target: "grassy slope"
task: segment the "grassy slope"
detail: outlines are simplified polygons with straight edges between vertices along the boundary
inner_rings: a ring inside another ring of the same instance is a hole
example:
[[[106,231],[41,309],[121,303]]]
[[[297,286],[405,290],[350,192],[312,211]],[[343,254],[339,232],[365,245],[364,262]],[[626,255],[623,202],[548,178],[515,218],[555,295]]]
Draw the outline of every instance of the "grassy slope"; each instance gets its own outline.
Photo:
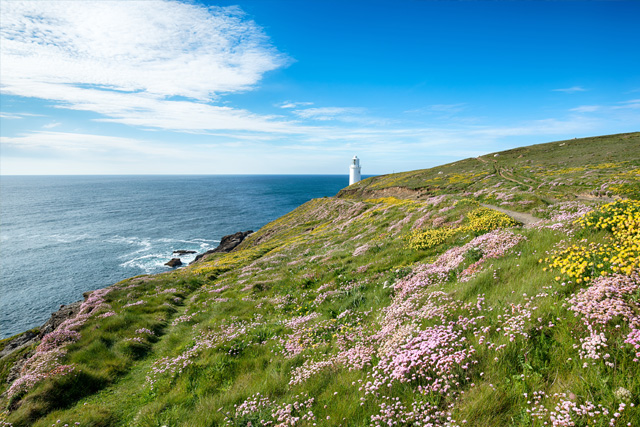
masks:
[[[610,233],[567,225],[560,229],[512,227],[508,232],[511,239],[525,238],[497,258],[488,258],[494,249],[478,244],[453,256],[454,251],[487,232],[470,224],[478,202],[549,217],[559,205],[569,212],[577,206],[558,203],[578,198],[602,198],[583,203],[596,204],[611,196],[638,198],[640,182],[640,133],[541,144],[434,168],[367,179],[342,191],[338,198],[315,199],[261,229],[230,254],[215,254],[202,263],[167,274],[132,278],[115,285],[75,329],[81,335],[62,335],[53,343],[67,352],[42,356],[42,373],[63,365],[73,367],[67,375],[53,375],[3,401],[8,410],[0,418],[15,425],[53,425],[57,420],[70,425],[174,426],[257,425],[280,409],[283,420],[312,411],[315,422],[301,419],[294,425],[367,426],[380,416],[410,425],[412,404],[444,426],[447,417],[468,425],[541,425],[558,404],[596,404],[608,409],[609,415],[582,416],[569,410],[578,425],[606,425],[623,403],[618,425],[639,422],[640,385],[639,366],[631,346],[623,342],[631,327],[618,316],[602,327],[609,347],[598,349],[599,359],[580,359],[581,339],[590,336],[583,319],[567,309],[566,299],[585,285],[538,262],[549,252],[581,240],[604,242]],[[462,227],[435,245],[411,246],[408,237],[417,231]],[[404,373],[403,343],[426,335],[431,345],[412,353],[418,363]],[[450,376],[449,390],[419,394],[419,389],[434,388],[435,364],[450,359],[458,361],[440,368]],[[394,366],[408,381],[375,374],[384,366]],[[535,418],[534,393],[546,393],[540,401],[548,413]],[[362,385],[377,378],[390,383],[369,394]],[[245,411],[233,409],[257,393],[261,396]],[[449,265],[428,276],[429,263],[445,263]],[[625,300],[638,313],[638,291]],[[495,236],[497,247],[506,247],[506,234]],[[0,372],[5,378],[11,361],[2,360]],[[307,402],[308,408],[286,408],[295,402]],[[477,269],[466,269],[478,261],[483,262]]]
[[[469,159],[429,169],[379,176],[364,180],[342,191],[344,197],[381,193],[386,189],[398,187],[416,190],[415,196],[469,192],[478,193],[475,197],[487,202],[492,202],[496,199],[487,194],[487,188],[498,185],[515,195],[514,200],[531,200],[537,204],[569,199],[579,196],[604,195],[608,192],[600,188],[604,183],[624,179],[629,170],[637,165],[640,137],[638,133],[630,133],[547,143],[518,148],[498,153],[488,154],[475,159]],[[618,193],[623,194],[632,192],[638,197],[640,190],[637,186],[629,188],[618,185],[608,191],[609,195]],[[520,208],[516,205],[516,210],[523,210],[532,207]]]

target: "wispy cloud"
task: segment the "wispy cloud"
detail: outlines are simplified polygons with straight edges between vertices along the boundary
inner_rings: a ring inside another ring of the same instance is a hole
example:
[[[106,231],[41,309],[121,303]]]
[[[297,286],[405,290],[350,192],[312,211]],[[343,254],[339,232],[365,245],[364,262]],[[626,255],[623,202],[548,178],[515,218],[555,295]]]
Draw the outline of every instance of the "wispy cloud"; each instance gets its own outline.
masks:
[[[61,125],[61,123],[59,122],[53,122],[46,124],[42,127],[45,129],[52,129]]]
[[[437,104],[431,105],[421,108],[409,110],[405,111],[405,113],[414,114],[432,114],[436,113],[441,114],[455,114],[464,111],[466,107],[466,103],[457,103],[455,104]]]
[[[21,119],[24,117],[22,116],[17,114],[7,113],[0,113],[0,118],[7,119]]]
[[[165,147],[155,142],[130,138],[102,135],[79,133],[44,131],[38,131],[14,137],[0,137],[0,143],[6,148],[16,148],[29,151],[36,151],[47,150],[82,154],[88,152],[101,153],[122,152],[137,153],[147,155],[175,156],[180,157],[183,151],[176,148]]]
[[[59,107],[100,113],[107,120],[136,126],[182,130],[231,129],[245,128],[270,132],[282,129],[284,125],[272,123],[274,119],[214,104],[225,94],[246,91],[256,87],[266,72],[285,66],[289,60],[273,47],[261,29],[237,8],[207,7],[175,1],[158,0],[150,2],[113,2],[93,1],[71,2],[44,1],[34,2],[3,2],[3,25],[1,30],[0,71],[2,75],[2,89],[5,94],[45,99],[57,102]],[[174,118],[165,125],[163,120]]]
[[[599,111],[599,115],[574,113],[562,118],[549,118],[537,120],[522,120],[503,125],[487,122],[483,125],[473,124],[468,125],[435,123],[418,127],[397,123],[392,126],[372,126],[356,123],[340,126],[301,127],[301,133],[294,135],[229,131],[215,131],[195,138],[187,149],[176,144],[151,140],[90,134],[48,131],[28,132],[17,136],[1,137],[3,173],[18,173],[38,165],[38,173],[67,173],[72,170],[90,173],[157,173],[160,169],[164,173],[237,173],[236,165],[241,161],[252,173],[273,173],[273,164],[292,165],[288,173],[340,173],[345,171],[340,159],[348,159],[355,153],[367,161],[367,173],[382,173],[428,167],[484,153],[535,143],[592,135],[599,129],[612,129],[610,133],[636,130],[640,124],[640,117],[634,109],[612,110],[610,106]],[[43,153],[64,161],[44,163]],[[634,105],[629,101],[623,105]]]
[[[553,89],[553,91],[567,93],[571,94],[572,93],[583,92],[588,90],[580,86],[572,86],[574,87],[565,88]]]
[[[319,107],[317,108],[310,108],[294,110],[293,113],[301,118],[323,121],[333,120],[350,121],[350,122],[359,120],[366,110],[364,108],[350,107]]]
[[[607,113],[611,113],[616,110],[625,110],[632,109],[630,110],[640,109],[640,99],[631,99],[633,100],[621,101],[614,105],[589,105],[581,106],[574,108],[570,109],[569,111],[580,113],[600,112]]]
[[[9,119],[21,119],[27,117],[43,117],[43,115],[30,113],[16,113],[0,112],[0,118]]]
[[[287,109],[302,107],[313,105],[313,102],[299,102],[285,101],[285,102],[278,104],[275,105],[280,108]]]
[[[593,105],[584,105],[586,106],[581,106],[574,108],[570,109],[570,111],[575,112],[581,113],[590,112],[595,112],[603,108],[601,107],[603,106]]]
[[[640,109],[640,99],[635,99],[633,100],[626,101],[619,103],[622,104],[614,107],[612,108],[616,109]]]

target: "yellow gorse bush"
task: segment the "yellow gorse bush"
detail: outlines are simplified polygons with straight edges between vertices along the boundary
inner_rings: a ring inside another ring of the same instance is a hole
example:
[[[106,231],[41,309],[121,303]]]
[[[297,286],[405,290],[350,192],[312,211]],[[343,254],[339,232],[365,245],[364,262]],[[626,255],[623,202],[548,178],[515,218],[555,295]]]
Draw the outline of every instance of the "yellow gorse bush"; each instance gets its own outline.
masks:
[[[549,263],[549,268],[559,270],[562,274],[575,279],[579,283],[590,280],[597,276],[605,276],[611,273],[618,273],[630,275],[632,271],[640,266],[640,201],[632,200],[625,200],[608,204],[582,217],[574,222],[586,229],[609,231],[611,235],[607,243],[595,243],[575,244],[544,260]]]
[[[469,223],[466,227],[465,231],[482,232],[487,232],[499,228],[504,228],[514,226],[519,224],[518,222],[509,216],[501,212],[489,208],[481,207],[469,213],[467,216]]]
[[[412,233],[409,238],[409,247],[417,250],[430,248],[441,244],[449,238],[459,232],[459,228],[443,228],[429,229]]]
[[[417,230],[410,235],[408,240],[410,248],[418,250],[431,248],[439,245],[443,243],[449,238],[457,234],[466,232],[483,233],[499,228],[503,228],[518,225],[519,223],[504,213],[488,208],[482,207],[469,212],[467,215],[468,224],[453,228],[447,227],[423,230]]]

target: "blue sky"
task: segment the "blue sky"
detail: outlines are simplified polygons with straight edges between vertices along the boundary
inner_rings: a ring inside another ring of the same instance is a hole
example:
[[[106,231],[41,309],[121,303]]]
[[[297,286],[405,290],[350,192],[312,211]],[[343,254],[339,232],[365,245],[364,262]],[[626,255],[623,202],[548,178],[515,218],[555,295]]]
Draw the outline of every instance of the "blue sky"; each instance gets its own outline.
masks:
[[[347,173],[350,158],[356,153],[362,160],[363,174],[379,174],[423,168],[513,147],[564,139],[640,130],[640,34],[637,30],[640,1],[317,1],[271,0],[204,2],[150,1],[30,1],[0,0],[0,88],[0,174],[120,174]]]

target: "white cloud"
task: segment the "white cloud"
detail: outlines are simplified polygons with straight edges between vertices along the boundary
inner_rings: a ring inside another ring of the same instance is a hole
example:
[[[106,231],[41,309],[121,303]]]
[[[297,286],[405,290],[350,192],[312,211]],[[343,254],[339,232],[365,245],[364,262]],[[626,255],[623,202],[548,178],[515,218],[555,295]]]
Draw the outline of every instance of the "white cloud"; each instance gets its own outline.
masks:
[[[41,117],[43,116],[39,114],[25,113],[14,113],[0,112],[0,118],[9,119],[21,119],[25,117]]]
[[[431,114],[435,113],[446,114],[453,114],[461,112],[466,108],[466,103],[457,103],[455,104],[436,104],[430,105],[426,107],[410,110],[405,111],[405,113],[416,114]]]
[[[80,133],[75,133],[44,131],[38,131],[23,135],[12,137],[0,137],[0,143],[6,149],[18,149],[26,151],[38,151],[47,150],[79,154],[88,153],[110,153],[120,151],[150,155],[172,156],[181,157],[182,151],[175,148],[163,146],[154,142],[130,138],[111,136]]]
[[[317,108],[311,108],[295,110],[292,112],[299,117],[305,119],[309,119],[323,121],[333,120],[350,121],[358,121],[362,119],[362,115],[365,113],[365,109],[352,107],[321,107]]]
[[[4,113],[0,113],[0,118],[7,119],[21,119],[24,117],[18,114]]]
[[[302,107],[306,106],[313,105],[313,102],[299,102],[285,101],[285,102],[275,105],[280,108],[287,109]]]
[[[568,93],[584,92],[584,91],[588,90],[584,88],[579,86],[572,86],[574,87],[566,88],[553,89],[553,91]]]
[[[62,124],[59,122],[53,122],[46,124],[42,127],[45,129],[51,129],[59,126]]]
[[[617,105],[592,105],[580,106],[569,110],[575,112],[581,113],[590,112],[595,112],[597,111],[610,114],[617,110],[640,109],[640,99],[634,99],[626,101],[618,102]]]
[[[210,104],[224,94],[250,90],[256,86],[266,72],[286,65],[288,59],[274,49],[260,28],[237,8],[206,7],[169,0],[154,0],[142,2],[116,1],[73,1],[3,2],[0,59],[1,86],[4,94],[45,99],[59,102],[60,107],[98,112],[108,120],[137,126],[184,130],[241,129],[268,131],[281,131],[286,125],[274,123],[271,117],[258,116],[245,111]]]
[[[571,111],[581,113],[590,112],[594,112],[599,110],[603,107],[595,105],[594,105],[587,105],[583,106],[580,106],[569,110]]]
[[[640,109],[640,99],[635,99],[633,100],[626,101],[619,103],[623,105],[621,105],[613,107],[611,108],[618,109]]]

